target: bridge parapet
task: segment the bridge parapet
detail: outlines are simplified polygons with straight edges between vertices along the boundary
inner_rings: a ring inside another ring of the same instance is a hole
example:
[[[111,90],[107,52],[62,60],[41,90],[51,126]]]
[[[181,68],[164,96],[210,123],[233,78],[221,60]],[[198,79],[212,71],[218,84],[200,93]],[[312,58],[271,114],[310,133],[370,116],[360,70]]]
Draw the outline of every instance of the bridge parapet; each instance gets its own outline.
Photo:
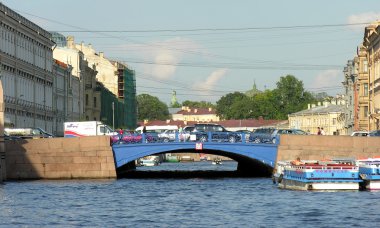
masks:
[[[166,134],[148,133],[136,134],[125,132],[125,133],[117,135],[111,137],[111,145],[120,144],[134,144],[159,143],[188,143],[190,142],[195,143],[199,142],[206,143],[204,142],[215,143],[226,143],[255,144],[261,144],[251,138],[249,134],[233,132],[235,133],[231,135],[231,132],[198,132],[194,134],[176,132],[172,134]],[[279,135],[277,138],[275,145],[279,145]],[[273,144],[269,142],[263,144]]]

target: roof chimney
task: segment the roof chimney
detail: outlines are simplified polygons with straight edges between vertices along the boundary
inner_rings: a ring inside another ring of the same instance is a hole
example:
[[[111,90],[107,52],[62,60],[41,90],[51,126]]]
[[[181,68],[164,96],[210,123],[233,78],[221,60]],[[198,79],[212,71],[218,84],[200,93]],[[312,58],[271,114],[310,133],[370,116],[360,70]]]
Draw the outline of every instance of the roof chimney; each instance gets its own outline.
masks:
[[[75,48],[74,47],[74,37],[72,36],[68,36],[66,39],[67,43],[67,47],[71,49]]]
[[[197,113],[198,110],[196,109],[194,109],[194,113]]]

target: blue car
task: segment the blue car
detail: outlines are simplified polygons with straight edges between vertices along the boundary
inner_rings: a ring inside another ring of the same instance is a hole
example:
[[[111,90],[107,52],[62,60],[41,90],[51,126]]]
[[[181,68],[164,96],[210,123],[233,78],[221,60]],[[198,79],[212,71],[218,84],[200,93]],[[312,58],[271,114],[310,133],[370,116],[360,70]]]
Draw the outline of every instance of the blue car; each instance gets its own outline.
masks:
[[[304,135],[308,135],[308,133],[299,129],[282,129],[266,128],[256,129],[253,133],[250,134],[249,140],[255,143],[271,143],[275,144],[277,141],[278,136],[282,134],[287,134]]]
[[[211,141],[218,142],[228,142],[233,143],[239,141],[241,141],[241,134],[236,132],[232,132],[227,130],[222,126],[218,124],[207,123],[203,123],[201,124],[195,124],[193,130],[190,134],[190,140],[196,141],[205,142],[209,141],[209,137],[211,136]]]

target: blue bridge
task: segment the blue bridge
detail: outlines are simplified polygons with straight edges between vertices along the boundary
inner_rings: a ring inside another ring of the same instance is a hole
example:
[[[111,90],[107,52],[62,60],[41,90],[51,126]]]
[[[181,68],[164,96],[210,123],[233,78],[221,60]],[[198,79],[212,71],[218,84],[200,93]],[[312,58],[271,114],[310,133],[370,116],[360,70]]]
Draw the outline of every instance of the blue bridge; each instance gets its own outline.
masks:
[[[116,143],[112,146],[116,167],[118,171],[126,171],[136,169],[135,160],[146,156],[163,154],[166,153],[200,153],[224,156],[232,159],[238,162],[237,171],[247,176],[270,176],[276,161],[278,143],[274,144],[264,143],[254,143],[247,140],[241,140],[236,142],[214,141],[211,136],[208,141],[204,142],[197,141],[193,142],[182,142],[176,137],[172,142],[163,142],[158,140],[150,141],[146,140],[144,133],[141,140],[139,143]],[[243,139],[245,138],[243,134]]]

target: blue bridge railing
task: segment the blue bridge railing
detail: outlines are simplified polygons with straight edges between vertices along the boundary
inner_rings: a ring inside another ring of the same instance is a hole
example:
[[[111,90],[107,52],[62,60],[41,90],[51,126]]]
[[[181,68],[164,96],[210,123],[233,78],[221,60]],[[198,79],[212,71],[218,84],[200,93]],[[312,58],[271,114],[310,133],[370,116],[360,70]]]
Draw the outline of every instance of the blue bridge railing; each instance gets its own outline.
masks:
[[[111,145],[124,144],[149,143],[170,143],[193,142],[200,142],[205,143],[209,142],[218,143],[227,143],[250,144],[248,143],[257,144],[262,144],[264,143],[258,143],[257,141],[250,137],[250,135],[245,133],[229,132],[207,132],[185,133],[181,133],[177,132],[174,134],[170,134],[148,133],[144,133],[140,134],[127,132],[122,134],[111,136]],[[275,145],[279,143],[279,136],[277,136]],[[271,141],[263,144],[273,144]]]

